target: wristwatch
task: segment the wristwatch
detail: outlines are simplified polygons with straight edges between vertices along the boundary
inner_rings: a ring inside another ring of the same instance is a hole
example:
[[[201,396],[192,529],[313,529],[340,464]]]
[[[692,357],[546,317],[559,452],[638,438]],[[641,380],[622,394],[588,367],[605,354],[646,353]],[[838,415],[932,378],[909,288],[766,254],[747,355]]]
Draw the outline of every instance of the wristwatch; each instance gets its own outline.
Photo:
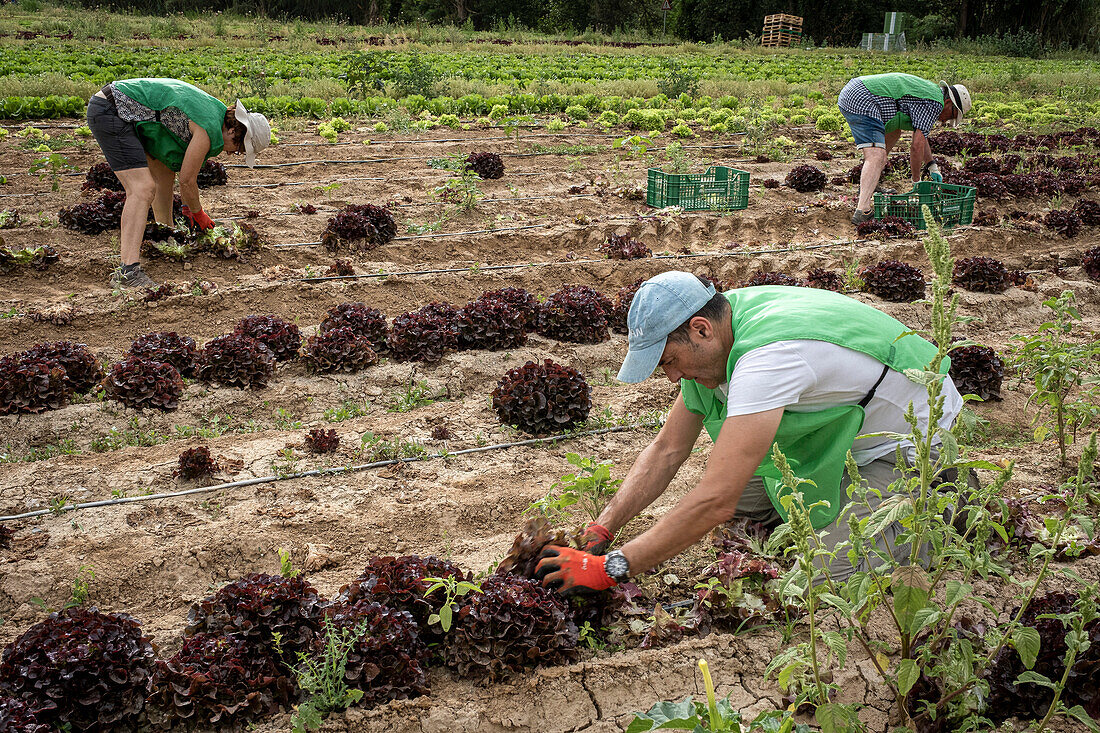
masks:
[[[605,555],[605,564],[604,569],[608,576],[617,582],[624,582],[629,576],[629,562],[620,550],[614,550]]]

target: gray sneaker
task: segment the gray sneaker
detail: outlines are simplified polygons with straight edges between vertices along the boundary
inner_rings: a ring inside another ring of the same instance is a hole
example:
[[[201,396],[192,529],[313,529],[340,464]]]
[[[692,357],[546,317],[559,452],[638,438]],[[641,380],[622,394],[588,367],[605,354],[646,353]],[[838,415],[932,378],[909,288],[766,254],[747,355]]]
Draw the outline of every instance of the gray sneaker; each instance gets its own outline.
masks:
[[[154,289],[159,285],[143,271],[140,265],[125,271],[121,267],[114,271],[110,280],[112,287],[124,289],[143,288]]]
[[[873,211],[862,211],[857,208],[852,214],[851,221],[853,225],[857,225],[865,221],[871,220],[873,217]]]

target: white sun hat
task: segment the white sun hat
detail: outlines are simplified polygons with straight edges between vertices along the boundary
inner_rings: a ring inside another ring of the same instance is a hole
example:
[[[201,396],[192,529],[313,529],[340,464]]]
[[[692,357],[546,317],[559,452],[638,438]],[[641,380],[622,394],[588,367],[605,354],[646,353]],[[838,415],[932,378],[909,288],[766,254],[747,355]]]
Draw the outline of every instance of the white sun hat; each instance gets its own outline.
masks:
[[[249,113],[239,98],[235,105],[235,119],[243,124],[247,130],[244,136],[244,142],[246,157],[246,164],[250,167],[255,166],[256,154],[269,147],[271,137],[271,127],[266,117],[262,113]]]
[[[951,100],[956,111],[955,115],[950,121],[953,127],[958,127],[961,123],[965,114],[968,113],[972,105],[970,93],[965,86],[961,84],[949,85],[944,81],[940,81],[939,85],[946,93]]]

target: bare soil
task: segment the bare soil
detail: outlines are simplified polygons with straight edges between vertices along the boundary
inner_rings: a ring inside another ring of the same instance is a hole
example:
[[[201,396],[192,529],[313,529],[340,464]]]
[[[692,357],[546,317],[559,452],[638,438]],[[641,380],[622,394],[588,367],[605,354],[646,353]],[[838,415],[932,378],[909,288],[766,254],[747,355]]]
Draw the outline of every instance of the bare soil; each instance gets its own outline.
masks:
[[[404,222],[426,225],[446,209],[431,194],[450,174],[428,167],[427,158],[484,149],[505,155],[505,178],[479,184],[486,197],[473,211],[451,216],[436,234],[399,240],[368,253],[348,254],[359,274],[406,273],[358,279],[303,282],[326,272],[334,257],[318,245],[272,247],[242,263],[199,255],[191,264],[152,261],[145,267],[158,282],[213,281],[218,292],[144,303],[139,295],[112,293],[107,280],[117,261],[117,231],[88,237],[57,227],[57,209],[81,201],[81,175],[62,177],[59,191],[25,173],[38,156],[12,135],[0,143],[0,168],[10,179],[0,206],[21,211],[24,225],[1,233],[10,248],[52,244],[63,259],[47,270],[4,277],[0,311],[27,314],[0,319],[0,356],[52,339],[86,342],[104,362],[116,360],[140,334],[172,329],[204,343],[249,314],[274,314],[297,322],[309,335],[333,304],[358,299],[393,316],[437,299],[461,304],[489,289],[516,285],[546,297],[566,282],[594,286],[613,296],[617,288],[669,269],[685,269],[736,283],[761,270],[803,275],[809,270],[895,257],[928,269],[919,240],[857,241],[849,219],[855,186],[829,186],[819,195],[752,186],[749,209],[731,213],[688,213],[660,218],[628,192],[645,189],[645,161],[614,162],[610,136],[521,134],[517,141],[496,130],[380,135],[363,130],[344,139],[373,138],[372,145],[294,146],[319,141],[313,131],[286,132],[261,162],[273,165],[320,159],[339,161],[278,168],[231,168],[229,186],[203,190],[204,207],[216,219],[259,212],[251,222],[271,245],[317,242],[331,212],[346,203],[393,203],[401,237],[409,237]],[[90,600],[103,610],[125,610],[140,619],[166,654],[177,648],[189,605],[225,582],[252,571],[278,572],[277,550],[285,547],[319,590],[329,595],[358,574],[369,557],[382,554],[437,554],[480,572],[504,554],[522,522],[521,512],[568,469],[567,451],[614,461],[619,477],[654,435],[636,430],[346,474],[303,478],[190,496],[88,509],[16,522],[12,548],[0,551],[0,643],[7,643],[44,615],[35,597],[56,608],[65,603],[82,568],[94,569]],[[206,444],[224,466],[217,482],[270,475],[282,449],[295,448],[294,470],[353,463],[363,433],[420,442],[432,452],[527,438],[499,425],[488,397],[504,370],[548,357],[583,371],[592,386],[594,410],[622,418],[669,407],[676,389],[660,377],[632,387],[613,381],[627,344],[621,335],[598,345],[564,344],[533,335],[525,347],[508,352],[459,352],[431,365],[387,362],[354,375],[311,375],[299,363],[281,364],[268,388],[248,392],[191,383],[175,413],[141,412],[91,398],[41,415],[0,416],[0,447],[15,458],[68,440],[81,453],[0,464],[0,515],[45,508],[63,498],[70,503],[197,487],[172,475],[183,449]],[[762,671],[781,643],[772,629],[745,635],[714,634],[658,650],[600,653],[569,667],[538,670],[503,685],[484,686],[434,670],[431,696],[333,717],[326,731],[616,731],[654,702],[702,692],[694,660],[708,657],[720,688],[749,712],[780,704],[781,693]],[[976,318],[965,334],[1004,353],[1014,334],[1034,332],[1047,317],[1043,299],[1074,289],[1087,330],[1100,329],[1100,286],[1079,268],[1081,252],[1098,244],[1098,229],[1086,227],[1076,239],[1004,228],[960,229],[951,239],[955,256],[989,255],[1034,272],[1035,289],[1010,288],[1003,296],[960,292],[962,315]],[[1012,491],[1027,496],[1057,481],[1057,448],[1028,442],[1032,409],[1016,380],[1006,380],[1004,401],[973,406],[997,428],[996,437],[972,452],[985,459],[1019,461]],[[870,691],[871,663],[857,654],[840,676],[843,699],[866,701],[864,716],[874,731],[887,729],[886,702]],[[365,406],[365,414],[333,424],[343,445],[335,456],[317,458],[301,448],[305,429],[325,424],[324,412],[349,401]],[[629,536],[642,531],[700,479],[709,449],[705,438],[667,493],[626,529]],[[749,152],[734,147],[687,150],[700,166],[720,162],[781,180],[796,161],[755,165]],[[179,428],[205,428],[221,435],[170,439],[101,453],[91,451],[92,441],[111,432],[143,430],[173,437]],[[605,260],[594,250],[609,234],[627,231],[662,257],[623,262]],[[854,295],[917,328],[928,324],[927,305],[885,303],[867,294]],[[420,380],[442,399],[406,413],[388,411],[399,395]],[[596,154],[522,155],[533,145],[602,145]],[[854,165],[854,152],[837,143],[835,160],[819,164],[831,178]],[[82,171],[101,159],[94,144],[66,155]],[[323,210],[312,216],[293,213],[296,202],[311,202]],[[1049,200],[1020,201],[1015,206],[1043,213]],[[1095,560],[1077,562],[1078,573],[1096,578]],[[259,729],[287,729],[285,714]],[[436,426],[447,426],[452,438],[431,440]]]

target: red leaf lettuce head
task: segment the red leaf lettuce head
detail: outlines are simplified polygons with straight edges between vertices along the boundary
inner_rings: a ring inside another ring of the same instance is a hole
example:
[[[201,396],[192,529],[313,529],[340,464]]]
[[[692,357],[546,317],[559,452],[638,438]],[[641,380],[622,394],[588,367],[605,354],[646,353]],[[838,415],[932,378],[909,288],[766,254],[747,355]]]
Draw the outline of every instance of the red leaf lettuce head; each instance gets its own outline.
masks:
[[[273,353],[276,360],[281,361],[290,360],[296,358],[302,341],[298,326],[273,315],[250,315],[241,320],[235,329],[235,333],[256,339],[268,347]]]
[[[349,204],[330,219],[321,237],[322,244],[331,252],[338,252],[344,249],[351,251],[369,251],[392,241],[396,235],[397,227],[392,214],[386,208],[368,204]]]
[[[226,334],[210,340],[204,347],[196,374],[199,379],[229,387],[258,389],[266,386],[275,370],[275,357],[271,349],[256,339],[238,334]]]
[[[608,330],[608,315],[612,310],[612,305],[609,299],[598,291],[590,287],[581,285],[566,285],[548,298],[541,308],[537,326],[538,333],[552,339],[574,343],[593,344],[611,339]]]
[[[51,359],[28,357],[22,353],[0,358],[0,414],[39,413],[49,409],[57,409],[66,403],[70,392],[66,380],[65,370],[58,362]]]
[[[163,410],[176,410],[184,386],[179,371],[171,364],[148,360],[133,356],[129,356],[122,361],[112,365],[104,383],[107,396],[133,408],[152,407]]]
[[[784,181],[787,185],[799,192],[809,192],[823,190],[826,184],[826,175],[821,169],[809,164],[801,164],[791,169]]]
[[[471,170],[483,179],[498,179],[504,176],[504,165],[500,155],[490,152],[473,152],[467,157],[466,164],[467,169]]]
[[[491,575],[483,582],[481,593],[473,592],[463,597],[468,600],[455,614],[454,624],[445,638],[443,651],[445,662],[463,676],[499,680],[522,672],[530,667],[565,663],[575,658],[579,631],[569,619],[568,607],[562,599],[532,580],[513,575]]]
[[[440,361],[446,352],[455,350],[458,344],[457,323],[457,310],[447,303],[438,303],[434,302],[416,311],[403,314],[394,319],[387,338],[387,347],[391,356],[397,361],[410,361],[435,362]]]
[[[199,633],[185,641],[180,651],[167,660],[158,661],[154,681],[154,690],[148,701],[148,712],[151,722],[167,728],[174,722],[182,722],[190,726],[241,729],[249,722],[277,712],[280,707],[288,706],[293,696],[293,683],[269,653],[239,636]]]
[[[94,731],[112,731],[132,725],[142,711],[151,688],[155,662],[155,652],[150,639],[142,634],[139,622],[127,614],[101,613],[96,609],[72,608],[48,615],[45,620],[35,624],[6,647],[0,660],[0,684],[5,694],[26,704],[38,722],[59,727],[69,725],[75,730]]]
[[[349,688],[362,690],[365,694],[359,704],[372,706],[395,700],[411,699],[430,692],[428,673],[429,650],[421,639],[419,626],[408,611],[392,609],[365,598],[351,604],[337,604],[328,609],[327,616],[334,629],[356,629],[365,624],[365,629],[348,653],[344,680]],[[319,638],[314,644],[314,653],[324,653],[323,639]]]
[[[1002,261],[989,257],[972,257],[957,260],[954,265],[953,282],[958,285],[968,290],[979,292],[998,293],[1004,292],[1011,283],[1009,274]]]
[[[503,424],[516,426],[521,430],[534,435],[545,435],[566,431],[587,420],[591,407],[590,388],[583,376],[576,369],[559,365],[548,359],[541,363],[529,362],[505,373],[492,393],[492,406]]]
[[[428,617],[437,612],[446,597],[440,589],[428,596],[424,594],[429,586],[425,577],[469,579],[469,575],[452,563],[432,556],[411,555],[399,557],[388,556],[372,558],[358,578],[342,588],[338,597],[341,602],[352,604],[362,600],[377,602],[391,609],[409,612],[420,627],[422,636],[427,643],[438,642],[442,637],[442,629],[437,625],[428,625]]]
[[[925,284],[922,271],[906,263],[894,260],[882,260],[878,264],[862,268],[860,274],[865,284],[867,291],[886,300],[894,302],[910,302],[925,297]]]
[[[355,372],[378,362],[378,357],[372,346],[371,340],[347,327],[329,329],[318,335],[310,336],[307,341],[303,360],[310,371],[317,372]]]
[[[323,333],[338,328],[349,328],[359,335],[367,338],[376,353],[385,350],[388,328],[385,314],[380,310],[371,308],[360,302],[343,302],[329,309],[325,318],[320,324],[319,331]]]
[[[128,354],[144,360],[164,362],[175,366],[182,377],[193,377],[197,366],[199,355],[194,339],[186,336],[181,336],[174,332],[159,332],[145,335],[133,340]]]
[[[478,299],[467,304],[459,310],[456,316],[457,335],[459,348],[471,349],[501,350],[521,347],[526,343],[527,335],[524,326],[525,320],[518,310],[502,300],[490,299]]]
[[[213,634],[236,634],[272,653],[275,651],[273,641],[275,634],[281,634],[281,647],[286,652],[292,653],[308,649],[318,634],[327,603],[305,579],[253,573],[223,587],[210,596],[193,604],[189,612],[186,633],[189,637],[201,632]]]

